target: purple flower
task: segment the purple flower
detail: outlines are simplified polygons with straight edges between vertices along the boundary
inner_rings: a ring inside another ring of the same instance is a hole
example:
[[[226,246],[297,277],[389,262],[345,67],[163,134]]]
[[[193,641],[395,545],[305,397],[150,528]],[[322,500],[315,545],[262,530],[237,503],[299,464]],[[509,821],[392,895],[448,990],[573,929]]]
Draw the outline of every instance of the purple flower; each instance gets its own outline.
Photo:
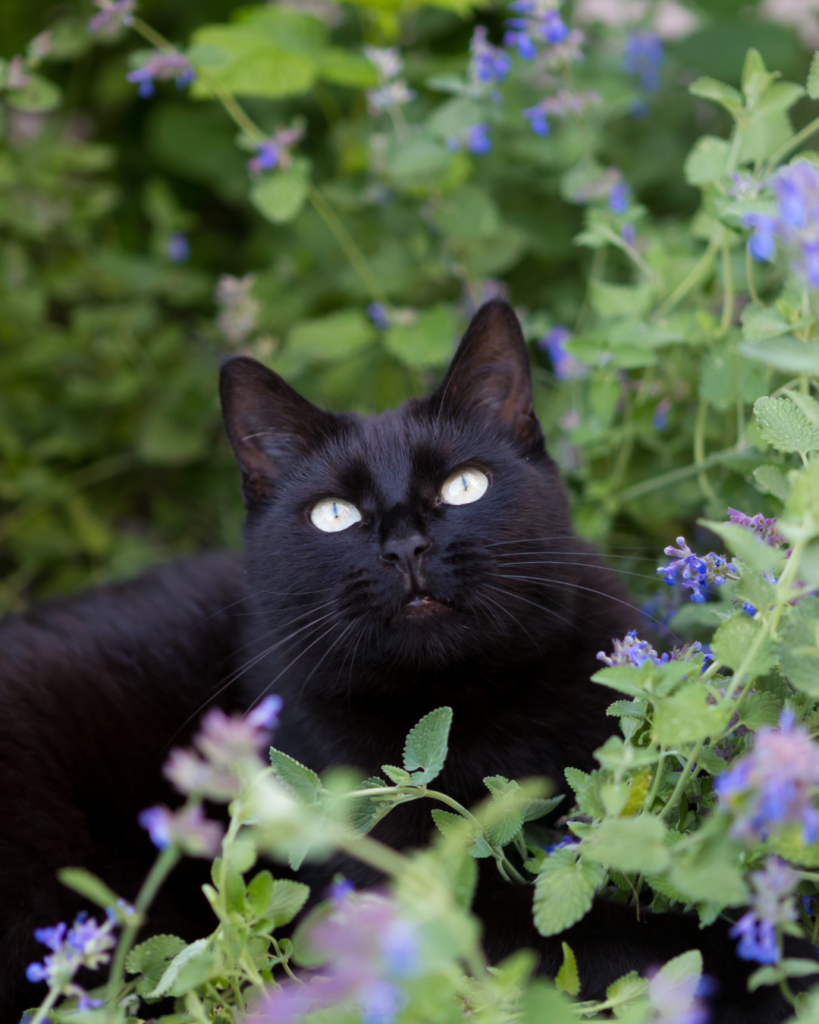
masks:
[[[213,857],[219,853],[223,831],[221,824],[205,819],[201,805],[185,806],[181,811],[173,812],[163,806],[155,806],[142,811],[138,817],[139,824],[148,831],[152,842],[160,849],[164,849],[175,843],[182,851],[191,856]]]
[[[627,184],[621,181],[614,184],[609,194],[608,201],[608,207],[611,212],[615,214],[624,214],[628,208],[631,189]]]
[[[483,155],[492,150],[492,144],[488,134],[488,126],[484,123],[479,123],[468,128],[466,135],[466,148],[477,155]]]
[[[753,258],[761,262],[769,262],[774,258],[776,251],[776,233],[777,223],[774,217],[761,214],[749,213],[743,219],[744,226],[752,228],[753,231],[748,241],[748,248]]]
[[[42,961],[29,964],[26,970],[26,977],[31,983],[47,982],[50,988],[56,989],[63,995],[77,997],[85,1008],[101,1005],[96,1001],[90,1000],[85,990],[73,982],[73,977],[80,968],[95,970],[109,961],[110,951],[116,944],[111,932],[116,923],[116,918],[109,917],[102,925],[82,911],[76,918],[71,928],[67,929],[65,923],[34,930],[35,939],[52,951]]]
[[[636,240],[636,232],[634,226],[629,223],[625,223],[621,229],[621,236],[628,245],[633,246]]]
[[[819,835],[819,812],[815,805],[815,795],[819,786],[819,746],[813,743],[806,726],[796,726],[794,712],[787,708],[782,712],[778,729],[762,726],[757,733],[752,751],[735,763],[730,772],[718,777],[714,783],[722,809],[733,816],[732,834],[750,841],[761,839],[788,822],[800,822],[805,842],[813,842]]]
[[[190,245],[187,236],[181,232],[174,232],[168,239],[166,246],[166,252],[168,257],[172,262],[177,264],[186,262],[190,256]]]
[[[177,748],[172,750],[163,768],[163,773],[178,791],[186,795],[204,796],[212,800],[220,802],[230,800],[238,793],[239,787],[238,781],[223,768],[215,767],[189,751]]]
[[[501,49],[490,44],[487,39],[487,30],[485,26],[479,24],[474,30],[470,45],[470,61],[469,78],[476,83],[487,84],[504,82],[511,68],[511,61],[508,55]]]
[[[379,330],[386,330],[390,325],[390,318],[388,309],[383,303],[371,303],[367,308],[366,312],[373,325]]]
[[[774,518],[764,518],[761,513],[751,517],[735,509],[729,507],[728,510],[730,523],[744,528],[753,532],[759,541],[763,542],[772,547],[777,547],[786,543],[786,539],[778,531],[778,520]]]
[[[177,88],[182,88],[190,84],[195,79],[195,72],[188,58],[182,54],[154,51],[147,61],[138,69],[128,73],[126,77],[129,82],[138,84],[138,94],[145,99],[152,96],[154,92],[154,81],[167,80],[174,77]]]
[[[365,987],[362,991],[359,998],[362,1011],[362,1024],[391,1024],[404,1002],[401,992],[394,984],[381,980],[375,980]]]
[[[136,4],[136,0],[94,0],[96,6],[101,10],[90,19],[88,28],[91,33],[101,33],[107,35],[113,35],[122,27],[130,27],[133,23],[133,14]]]
[[[659,431],[664,431],[667,426],[668,413],[672,404],[667,396],[659,402],[655,409],[652,419],[653,428]]]
[[[733,938],[738,938],[737,955],[741,958],[766,964],[777,963],[781,956],[777,934],[777,926],[794,921],[797,917],[794,894],[800,875],[776,856],[769,856],[763,871],[755,872],[751,877],[755,892],[750,910],[734,924],[729,933]]]
[[[350,896],[356,892],[354,884],[347,879],[339,875],[333,881],[330,887],[330,897],[334,904],[338,907]]]
[[[238,715],[229,716],[218,708],[214,708],[203,718],[200,731],[193,741],[205,757],[214,765],[231,767],[240,762],[257,757],[262,748],[269,744],[271,731],[276,724],[283,702],[279,696],[269,695],[243,717]]]
[[[674,586],[679,572],[683,587],[692,590],[691,600],[696,603],[703,603],[706,598],[708,584],[723,585],[729,578],[734,579],[738,578],[736,566],[724,557],[711,552],[702,557],[695,555],[686,544],[684,537],[677,537],[677,548],[668,545],[664,550],[666,555],[676,555],[676,559],[666,566],[657,569],[657,573],[661,575],[667,585]]]
[[[523,110],[523,116],[530,121],[530,126],[535,134],[541,136],[548,136],[551,132],[551,128],[540,104],[534,107]]]
[[[581,379],[588,374],[588,368],[584,365],[565,349],[565,342],[572,336],[566,326],[556,325],[542,338],[537,343],[538,347],[549,354],[555,376],[557,380]]]
[[[291,149],[304,138],[304,132],[301,128],[279,129],[273,136],[256,144],[256,155],[248,161],[247,168],[254,177],[264,171],[271,171],[278,168],[286,170],[292,163]]]
[[[507,30],[504,37],[504,46],[516,48],[520,57],[527,60],[533,59],[538,53],[538,43],[543,42],[553,47],[565,42],[570,37],[570,31],[561,18],[559,13],[548,0],[514,0],[509,7],[514,11],[525,16],[506,19]]]
[[[750,617],[754,617],[757,612],[756,607],[751,604],[747,602],[743,602],[743,609]]]
[[[664,63],[664,53],[662,43],[659,37],[653,33],[637,33],[628,36],[623,57],[623,70],[627,75],[639,77],[641,86],[646,92],[654,92],[659,89],[660,81],[660,71]]]
[[[657,665],[662,664],[668,661],[670,656],[666,653],[661,656],[647,641],[641,641],[637,639],[637,630],[631,630],[623,640],[613,639],[614,653],[610,656],[601,651],[597,655],[597,659],[609,666],[622,665],[632,665],[639,668],[648,660]]]
[[[557,850],[570,846],[576,845],[579,841],[578,839],[572,836],[566,836],[558,842],[544,848],[545,853],[550,856]]]

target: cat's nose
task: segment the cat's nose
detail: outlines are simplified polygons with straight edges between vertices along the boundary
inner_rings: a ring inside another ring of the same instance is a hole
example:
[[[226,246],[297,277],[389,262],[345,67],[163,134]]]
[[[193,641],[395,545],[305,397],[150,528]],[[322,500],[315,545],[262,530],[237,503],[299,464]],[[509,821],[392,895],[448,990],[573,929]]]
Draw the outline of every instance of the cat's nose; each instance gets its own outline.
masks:
[[[381,556],[383,560],[394,565],[398,569],[411,574],[415,574],[420,564],[421,559],[432,543],[422,533],[415,532],[399,537],[391,537],[384,541],[382,545]]]

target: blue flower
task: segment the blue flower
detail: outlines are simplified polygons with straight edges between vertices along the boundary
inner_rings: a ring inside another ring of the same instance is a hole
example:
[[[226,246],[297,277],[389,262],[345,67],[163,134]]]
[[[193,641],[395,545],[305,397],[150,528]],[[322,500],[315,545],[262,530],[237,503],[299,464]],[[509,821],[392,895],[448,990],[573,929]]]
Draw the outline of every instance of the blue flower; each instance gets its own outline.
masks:
[[[181,232],[174,232],[168,239],[166,246],[166,252],[172,263],[184,263],[190,258],[190,245],[187,236]]]
[[[530,126],[535,134],[542,136],[548,136],[551,132],[551,128],[543,110],[541,105],[536,106],[523,111],[523,116],[530,121]]]
[[[754,617],[757,612],[757,608],[748,602],[743,602],[743,609],[750,617]]]
[[[562,325],[556,325],[542,338],[538,340],[537,344],[540,349],[547,352],[551,360],[554,374],[557,380],[581,379],[588,374],[588,368],[565,349],[565,343],[571,336],[569,329]]]
[[[660,83],[660,71],[664,63],[664,52],[660,38],[654,33],[637,33],[627,37],[623,61],[623,69],[626,74],[639,77],[642,88],[647,92],[654,92],[658,90]]]
[[[520,57],[527,60],[534,59],[538,52],[538,42],[544,42],[552,46],[565,42],[570,37],[570,31],[554,7],[538,0],[514,0],[509,8],[525,17],[510,18],[506,20],[507,30],[504,37],[504,45],[516,48]]]
[[[174,78],[177,88],[182,88],[190,84],[195,79],[195,72],[188,58],[182,54],[154,51],[147,61],[138,69],[127,74],[126,78],[130,82],[138,84],[138,95],[144,98],[150,98],[154,93],[154,81]]]
[[[736,566],[724,557],[712,552],[703,557],[695,555],[686,544],[684,537],[677,537],[677,548],[668,545],[664,550],[666,555],[676,555],[675,560],[663,567],[658,567],[657,572],[668,586],[674,586],[679,572],[683,587],[692,590],[691,601],[697,603],[703,603],[706,598],[708,584],[723,585],[728,578],[738,579]]]
[[[664,431],[667,426],[668,413],[672,404],[669,398],[664,398],[656,405],[652,420],[652,426],[659,431]]]
[[[761,262],[769,262],[774,258],[776,251],[776,235],[777,223],[775,218],[766,215],[750,213],[743,218],[744,226],[752,228],[753,232],[748,241],[748,248],[753,258]]]
[[[477,155],[483,155],[489,152],[492,148],[492,144],[488,134],[488,125],[484,123],[479,123],[468,128],[466,135],[466,148]]]
[[[474,30],[470,45],[471,58],[469,75],[474,82],[486,84],[503,82],[511,69],[511,61],[508,55],[501,49],[490,44],[487,39],[487,30],[485,26],[479,24]]]
[[[630,186],[623,182],[617,182],[613,186],[609,194],[608,203],[609,210],[613,213],[618,214],[624,214],[628,208],[629,198],[631,191]]]
[[[381,303],[371,303],[367,308],[366,312],[373,325],[379,330],[386,330],[390,325],[390,319],[387,307]]]
[[[766,964],[777,963],[781,956],[776,927],[796,920],[797,912],[793,896],[799,881],[799,874],[776,856],[769,856],[763,871],[754,872],[751,878],[755,890],[751,908],[731,929],[729,935],[740,940],[737,946],[737,954],[740,958]]]

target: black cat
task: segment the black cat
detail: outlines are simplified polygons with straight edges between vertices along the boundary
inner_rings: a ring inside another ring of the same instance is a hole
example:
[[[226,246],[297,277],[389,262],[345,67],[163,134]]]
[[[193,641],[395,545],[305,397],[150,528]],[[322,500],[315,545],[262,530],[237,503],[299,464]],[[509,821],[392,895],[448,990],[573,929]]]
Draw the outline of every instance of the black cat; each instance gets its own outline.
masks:
[[[239,356],[224,363],[221,389],[226,426],[240,465],[247,509],[245,579],[231,555],[206,556],[154,571],[136,582],[105,588],[10,619],[0,630],[0,879],[0,1014],[11,1023],[39,994],[23,977],[25,964],[39,955],[31,931],[76,913],[82,903],[54,880],[61,865],[85,865],[130,899],[154,857],[150,843],[135,822],[139,809],[171,798],[159,772],[169,744],[182,744],[209,699],[246,709],[266,692],[280,692],[286,704],[275,744],[320,772],[331,765],[354,765],[369,773],[399,760],[404,734],[427,711],[448,703],[455,711],[447,768],[436,784],[468,806],[484,796],[483,776],[549,776],[561,785],[565,766],[593,768],[592,753],[614,729],[605,711],[613,695],[590,681],[598,652],[635,625],[635,616],[613,575],[571,531],[566,495],[533,411],[528,357],[517,320],[508,305],[493,301],[477,313],[441,386],[431,396],[373,418],[331,414],[314,407],[263,365]],[[709,973],[721,981],[715,1021],[783,1020],[788,1010],[776,991],[745,994],[746,965],[737,960],[723,923],[701,932],[692,918],[650,915],[603,902],[563,937],[544,939],[532,928],[531,889],[506,885],[484,861],[474,907],[485,923],[487,953],[496,960],[524,944],[539,949],[543,971],[555,971],[565,938],[578,956],[584,998],[600,997],[613,979],[699,945]],[[151,913],[150,929],[196,938],[214,926],[199,888],[206,865],[188,861],[173,877]],[[374,834],[395,847],[419,846],[431,830],[430,809],[419,802],[391,812]],[[305,875],[319,896],[336,863]],[[367,870],[346,861],[343,869],[360,885],[373,881]]]

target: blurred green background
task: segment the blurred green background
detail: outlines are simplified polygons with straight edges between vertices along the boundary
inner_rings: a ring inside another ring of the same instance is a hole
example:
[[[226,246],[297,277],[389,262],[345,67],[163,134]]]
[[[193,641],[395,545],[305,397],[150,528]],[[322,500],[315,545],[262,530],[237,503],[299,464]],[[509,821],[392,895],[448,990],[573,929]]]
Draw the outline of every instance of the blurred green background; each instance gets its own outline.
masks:
[[[546,141],[500,132],[492,152],[478,162],[458,153],[433,182],[393,174],[391,202],[380,202],[368,171],[370,126],[363,93],[329,81],[282,101],[248,98],[246,108],[267,131],[300,118],[307,132],[300,151],[366,258],[388,303],[421,313],[415,324],[379,339],[363,313],[371,299],[325,223],[309,205],[291,224],[265,222],[248,199],[247,155],[234,145],[236,130],[217,103],[192,101],[169,84],[144,101],[125,77],[135,37],[90,41],[84,27],[94,8],[85,3],[7,0],[0,6],[0,56],[10,58],[43,29],[54,29],[54,52],[42,71],[63,89],[64,104],[49,114],[3,108],[0,150],[0,610],[23,608],[30,600],[130,574],[176,554],[239,544],[242,514],[236,469],[221,430],[216,391],[219,360],[232,347],[217,327],[214,291],[219,275],[254,273],[259,326],[249,346],[312,399],[333,408],[382,409],[433,386],[471,312],[482,299],[503,289],[523,312],[532,342],[554,324],[582,320],[591,252],[572,243],[583,224],[583,207],[568,200],[560,180],[577,156],[569,134]],[[594,127],[596,159],[620,169],[668,247],[679,234],[682,266],[691,255],[682,228],[699,207],[699,193],[683,177],[684,158],[700,134],[727,135],[729,118],[712,104],[693,102],[685,87],[703,73],[738,85],[744,53],[752,45],[787,79],[804,82],[812,52],[793,28],[766,20],[754,6],[734,0],[712,0],[696,8],[700,28],[681,40],[667,42],[662,89],[636,118],[624,84]],[[700,511],[703,499],[694,480],[624,508],[604,501],[599,488],[617,471],[624,373],[583,383],[555,381],[548,356],[533,343],[539,406],[554,453],[564,465],[582,531],[605,545],[643,545],[653,552]],[[335,43],[358,51],[363,42],[402,42],[417,110],[427,116],[442,99],[427,87],[430,77],[463,70],[475,21],[499,38],[505,11],[494,4],[463,15],[441,7],[358,6],[321,7]],[[648,402],[629,413],[629,451],[620,486],[691,461],[691,420],[695,414],[700,364],[682,347],[663,351],[662,367],[634,370],[632,377],[653,380]],[[170,40],[184,46],[198,26],[227,20],[239,4],[224,0],[144,0],[138,13]],[[589,26],[599,45],[583,73],[614,83],[620,59]],[[652,409],[673,386],[675,399],[669,427],[661,436],[652,425]],[[191,246],[187,262],[172,261],[168,241],[182,231]],[[566,414],[579,408],[587,435],[567,437]],[[735,413],[713,422],[709,444],[721,445]],[[322,348],[322,318],[342,313],[332,325],[337,348]],[[738,477],[724,488],[728,498],[749,490]],[[797,126],[809,119],[810,101],[792,111]],[[608,265],[612,279],[627,278],[617,259]]]

